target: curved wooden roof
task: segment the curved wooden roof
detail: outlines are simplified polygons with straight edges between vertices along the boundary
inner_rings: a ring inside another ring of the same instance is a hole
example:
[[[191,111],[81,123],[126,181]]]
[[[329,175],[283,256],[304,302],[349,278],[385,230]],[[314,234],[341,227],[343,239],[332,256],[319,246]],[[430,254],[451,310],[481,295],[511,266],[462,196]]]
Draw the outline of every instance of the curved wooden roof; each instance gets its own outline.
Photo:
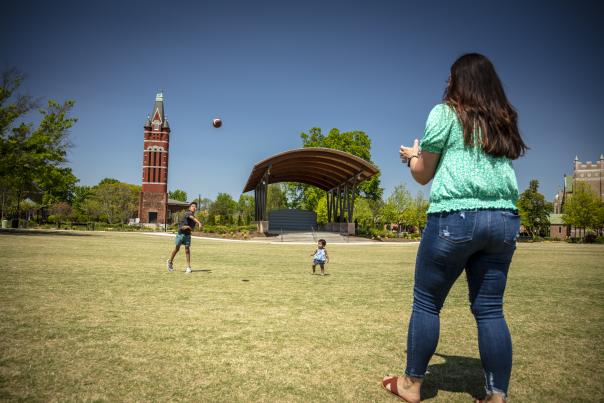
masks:
[[[256,164],[252,170],[243,191],[244,193],[255,189],[265,172],[270,167],[269,183],[290,182],[297,182],[312,185],[324,190],[329,190],[339,185],[356,177],[357,184],[379,173],[376,166],[358,157],[346,152],[327,148],[302,148],[279,153]]]

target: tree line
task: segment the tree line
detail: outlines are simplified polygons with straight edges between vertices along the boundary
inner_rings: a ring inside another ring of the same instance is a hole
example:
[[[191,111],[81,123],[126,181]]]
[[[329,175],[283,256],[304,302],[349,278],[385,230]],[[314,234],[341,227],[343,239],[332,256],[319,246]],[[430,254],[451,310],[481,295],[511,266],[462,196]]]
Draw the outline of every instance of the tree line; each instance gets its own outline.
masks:
[[[129,222],[137,216],[141,187],[121,181],[107,177],[94,186],[81,186],[67,163],[67,153],[70,148],[69,130],[78,120],[69,114],[74,105],[73,99],[61,103],[51,99],[43,105],[37,99],[17,92],[25,77],[13,68],[3,73],[0,85],[0,212],[2,219],[18,217],[30,220],[69,221],[83,222],[98,221],[112,224]],[[354,219],[361,231],[421,232],[426,224],[428,202],[422,192],[412,196],[404,184],[397,185],[392,193],[385,198],[379,174],[357,186]],[[236,200],[227,193],[219,193],[215,199],[197,198],[199,220],[210,225],[247,225],[254,221],[254,197],[244,193]],[[327,222],[327,207],[325,192],[313,186],[297,183],[282,183],[269,185],[267,197],[267,209],[294,208],[316,211],[319,225]],[[585,183],[576,182],[572,195],[564,206],[563,219],[566,224],[601,232],[604,223],[604,205],[597,194]],[[299,135],[303,147],[323,147],[346,151],[371,163],[371,139],[364,131],[343,132],[334,127],[325,135],[320,128],[315,127]],[[517,204],[524,230],[532,237],[548,235],[549,215],[554,208],[538,190],[539,182],[533,179],[527,188],[520,196]],[[187,193],[176,188],[168,194],[171,199],[187,201]],[[37,124],[24,120],[34,112],[38,111],[40,119]]]

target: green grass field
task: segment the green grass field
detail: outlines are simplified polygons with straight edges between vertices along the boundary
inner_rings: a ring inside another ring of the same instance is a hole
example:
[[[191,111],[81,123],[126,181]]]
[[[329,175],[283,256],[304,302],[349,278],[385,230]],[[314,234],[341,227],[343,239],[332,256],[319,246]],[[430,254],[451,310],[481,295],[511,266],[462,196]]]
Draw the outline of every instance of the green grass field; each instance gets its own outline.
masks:
[[[331,260],[326,277],[309,275],[311,246],[193,240],[192,251],[194,274],[184,275],[184,249],[176,260],[177,272],[168,274],[164,265],[174,239],[141,234],[79,233],[0,233],[0,400],[76,401],[285,401],[314,402],[318,401],[397,402],[378,386],[383,375],[402,373],[412,295],[413,269],[417,245],[328,245]],[[604,245],[520,244],[511,268],[506,301],[506,314],[514,342],[514,363],[510,392],[512,402],[553,402],[604,401]],[[465,402],[482,391],[482,375],[477,351],[476,328],[467,303],[467,287],[462,277],[453,289],[441,314],[441,340],[424,385],[423,398],[436,402]]]

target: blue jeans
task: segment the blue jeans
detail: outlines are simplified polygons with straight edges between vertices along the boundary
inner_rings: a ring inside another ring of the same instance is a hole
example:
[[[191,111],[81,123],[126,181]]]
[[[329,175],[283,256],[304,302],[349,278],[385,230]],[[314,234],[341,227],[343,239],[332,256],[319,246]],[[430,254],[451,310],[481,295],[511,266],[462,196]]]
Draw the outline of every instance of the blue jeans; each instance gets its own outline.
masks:
[[[516,245],[520,222],[519,216],[514,212],[507,210],[474,210],[430,214],[417,254],[415,273],[413,308],[408,330],[406,375],[423,379],[430,360],[436,349],[439,337],[439,314],[450,289],[465,268],[468,285],[470,306],[477,323],[479,351],[485,377],[487,394],[496,393],[507,395],[512,363],[512,347],[510,334],[503,313],[503,299],[508,271]]]

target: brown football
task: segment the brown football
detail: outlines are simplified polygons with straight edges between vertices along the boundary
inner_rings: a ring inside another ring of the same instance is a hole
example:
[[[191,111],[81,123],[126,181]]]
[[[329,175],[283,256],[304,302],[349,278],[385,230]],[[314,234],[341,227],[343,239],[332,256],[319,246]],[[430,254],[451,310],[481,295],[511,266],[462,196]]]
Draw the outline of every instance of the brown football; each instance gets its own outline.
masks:
[[[222,120],[219,118],[214,118],[212,122],[214,127],[217,128],[221,127],[222,123]]]

